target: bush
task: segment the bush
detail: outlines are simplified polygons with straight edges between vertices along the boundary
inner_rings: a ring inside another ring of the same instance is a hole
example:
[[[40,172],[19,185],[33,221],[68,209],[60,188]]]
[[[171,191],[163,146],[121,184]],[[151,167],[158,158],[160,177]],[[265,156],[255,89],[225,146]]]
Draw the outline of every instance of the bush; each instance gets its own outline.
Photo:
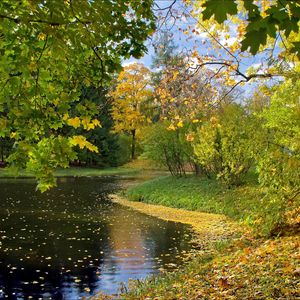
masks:
[[[246,113],[242,107],[236,104],[230,104],[222,109],[222,111],[218,113],[216,117],[212,117],[197,130],[193,144],[194,152],[199,163],[209,176],[214,176],[229,186],[241,184],[243,177],[247,172],[253,163],[253,142],[252,138],[255,127],[254,120]]]
[[[191,161],[191,157],[192,149],[190,143],[186,141],[186,130],[183,128],[179,128],[176,130],[168,130],[166,123],[157,123],[152,126],[149,129],[146,133],[143,141],[144,151],[143,157],[150,159],[160,166],[164,166],[169,170],[171,174],[177,176],[181,176],[185,174],[185,165]]]

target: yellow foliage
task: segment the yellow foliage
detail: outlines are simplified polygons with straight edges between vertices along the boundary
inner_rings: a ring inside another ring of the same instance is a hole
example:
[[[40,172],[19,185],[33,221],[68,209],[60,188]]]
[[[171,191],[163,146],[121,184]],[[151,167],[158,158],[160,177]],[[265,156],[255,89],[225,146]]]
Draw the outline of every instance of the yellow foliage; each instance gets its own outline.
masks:
[[[184,126],[182,120],[180,120],[177,124],[178,129],[179,128],[182,128]]]
[[[67,121],[68,125],[72,126],[72,127],[76,128],[80,127],[81,123],[80,119],[77,117],[73,118],[69,118]]]
[[[172,123],[171,125],[168,125],[170,126],[166,129],[170,130],[174,130],[175,132],[176,128]]]
[[[150,70],[141,64],[136,63],[128,66],[120,73],[117,80],[117,84],[114,90],[110,92],[110,96],[114,99],[112,107],[112,116],[115,123],[114,130],[115,132],[126,131],[128,132],[139,128],[151,119],[146,117],[145,112],[146,102],[153,96],[153,92],[150,86]]]
[[[80,149],[86,148],[91,151],[94,152],[98,153],[98,148],[89,142],[87,141],[85,137],[81,135],[77,135],[77,136],[70,137],[69,140],[72,146],[79,146]]]

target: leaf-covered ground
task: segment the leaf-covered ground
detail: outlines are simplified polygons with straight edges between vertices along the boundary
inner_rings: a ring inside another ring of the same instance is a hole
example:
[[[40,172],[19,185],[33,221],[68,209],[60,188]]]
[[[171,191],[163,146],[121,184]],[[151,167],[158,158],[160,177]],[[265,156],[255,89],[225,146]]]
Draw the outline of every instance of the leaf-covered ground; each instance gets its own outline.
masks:
[[[141,202],[136,202],[130,201],[120,196],[116,195],[110,195],[111,199],[115,202],[126,206],[147,214],[169,221],[180,222],[186,224],[192,225],[198,235],[200,244],[201,243],[202,245],[204,241],[212,241],[218,239],[223,239],[228,237],[237,232],[241,231],[241,228],[235,223],[234,223],[224,216],[222,215],[216,214],[191,211],[158,205],[154,205],[148,204]]]
[[[149,280],[145,283],[137,282],[127,294],[123,294],[120,299],[142,299],[146,300],[155,299],[161,299],[165,300],[172,299],[185,300],[202,299],[254,299],[289,299],[291,300],[300,299],[300,236],[290,236],[272,240],[258,241],[259,240],[249,241],[241,240],[235,242],[234,246],[213,253],[201,255],[193,260],[189,266],[178,272],[167,274],[161,277],[155,277]]]
[[[229,229],[234,230],[234,224],[226,221],[224,216],[194,212],[137,202],[132,202],[118,196],[114,196],[113,201],[155,216],[174,221],[179,221],[193,225],[196,230],[200,230],[200,238],[207,230],[216,235],[215,243],[197,252],[190,262],[181,269],[171,273],[163,273],[143,281],[133,281],[130,285],[129,291],[117,297],[102,296],[98,295],[97,299],[152,300],[184,300],[205,299],[209,300],[220,299],[252,300],[267,299],[278,299],[293,300],[300,299],[300,235],[295,235],[280,237],[273,239],[257,239],[247,235],[225,241],[220,241],[221,235],[226,233]],[[220,222],[220,226],[215,226],[216,222]],[[224,230],[219,229],[224,225]],[[201,229],[201,225],[207,224]]]
[[[211,238],[215,243],[206,243],[204,249],[198,251],[188,264],[181,269],[171,273],[164,273],[144,281],[136,281],[131,284],[128,292],[121,295],[118,299],[131,300],[157,300],[232,299],[241,300],[278,299],[293,300],[300,299],[300,240],[299,231],[283,232],[281,237],[272,239],[256,238],[248,231],[243,231],[237,223],[232,223],[225,217],[221,215],[199,212],[220,212],[240,222],[239,224],[255,226],[254,220],[257,213],[261,211],[263,204],[260,199],[263,194],[255,182],[251,180],[244,186],[231,190],[226,190],[211,181],[202,181],[196,178],[176,179],[169,177],[155,179],[136,186],[129,188],[126,193],[134,202],[115,196],[114,201],[160,218],[191,224],[205,241]],[[164,206],[175,206],[198,211],[189,211]],[[233,232],[243,232],[241,237],[237,237]],[[139,201],[154,203],[162,205],[150,205]]]

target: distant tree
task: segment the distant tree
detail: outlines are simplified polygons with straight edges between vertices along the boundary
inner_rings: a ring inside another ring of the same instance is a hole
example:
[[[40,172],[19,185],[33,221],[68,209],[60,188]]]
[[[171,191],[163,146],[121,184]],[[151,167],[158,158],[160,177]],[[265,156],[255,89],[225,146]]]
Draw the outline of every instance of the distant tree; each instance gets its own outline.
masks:
[[[124,132],[130,134],[132,138],[131,147],[131,158],[135,159],[136,141],[137,131],[141,129],[143,126],[152,121],[147,116],[147,109],[149,105],[149,100],[153,95],[153,91],[150,85],[150,70],[143,65],[135,63],[128,66],[121,72],[116,82],[116,87],[110,94],[113,99],[112,110],[112,115],[114,122],[114,132]]]
[[[192,152],[192,148],[190,143],[186,139],[187,128],[181,128],[177,130],[171,130],[167,129],[168,125],[162,122],[158,122],[149,127],[144,136],[143,141],[143,149],[144,147],[143,157],[151,160],[159,166],[162,166],[167,168],[173,176],[181,176],[185,175],[185,169],[187,164],[191,163]]]
[[[30,168],[39,180],[39,189],[45,190],[54,185],[53,169],[57,167],[66,167],[76,154],[73,148],[78,147],[97,151],[83,136],[64,137],[58,133],[65,126],[81,127],[86,129],[97,125],[93,118],[94,111],[89,109],[90,104],[86,101],[86,109],[79,105],[76,116],[70,114],[80,97],[82,83],[100,86],[107,85],[113,74],[121,69],[121,60],[133,56],[139,58],[146,49],[143,43],[154,28],[152,8],[152,0],[137,1],[133,0],[99,0],[95,1],[85,0],[50,0],[26,0],[22,1],[0,0],[0,137],[8,137],[14,132],[14,150],[9,159],[10,164],[22,168]]]
[[[87,100],[94,104],[95,113],[102,126],[96,126],[87,131],[80,127],[75,129],[71,127],[63,129],[63,131],[66,135],[66,130],[71,131],[69,134],[77,135],[81,135],[91,142],[99,149],[99,153],[89,151],[88,149],[81,149],[76,147],[77,156],[76,163],[87,165],[110,166],[117,166],[124,160],[119,158],[121,157],[119,141],[120,138],[118,134],[112,132],[113,122],[111,114],[112,104],[111,99],[108,95],[108,88],[98,88],[91,86],[87,87],[85,85],[82,89],[82,94],[78,103],[85,106],[85,101]]]
[[[3,168],[6,164],[6,160],[10,153],[11,153],[13,145],[13,143],[12,139],[8,138],[0,138],[0,167],[2,166]]]

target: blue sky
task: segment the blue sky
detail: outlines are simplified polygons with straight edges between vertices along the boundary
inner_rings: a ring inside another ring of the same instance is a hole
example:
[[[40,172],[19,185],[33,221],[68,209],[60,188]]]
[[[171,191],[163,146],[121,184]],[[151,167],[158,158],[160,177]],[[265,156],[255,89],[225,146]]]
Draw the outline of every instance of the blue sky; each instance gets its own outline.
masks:
[[[207,49],[209,46],[207,34],[193,35],[185,35],[183,32],[189,27],[190,29],[195,28],[197,21],[191,16],[181,0],[177,0],[177,3],[172,7],[180,12],[185,11],[185,15],[176,20],[175,24],[172,26],[168,25],[173,20],[168,20],[163,29],[171,33],[174,42],[178,47],[178,51],[188,50],[192,51],[193,49],[197,50],[200,55],[214,55],[217,53]],[[250,57],[241,60],[240,69],[243,73],[250,67],[258,67],[267,63],[266,56],[262,54]],[[152,59],[154,55],[154,50],[150,37],[147,41],[146,44],[148,51],[141,59],[134,59],[134,58],[124,61],[123,66],[127,65],[134,62],[139,62],[144,64],[150,68]],[[244,91],[244,97],[249,97],[257,83],[249,82],[244,86],[239,88]],[[172,0],[156,0],[155,2],[162,8],[166,7],[172,3]],[[227,42],[233,42],[235,38],[236,30],[230,23],[232,36]],[[227,57],[224,50],[222,56]],[[223,44],[222,36],[219,41]],[[205,41],[205,46],[203,45],[203,41]]]

